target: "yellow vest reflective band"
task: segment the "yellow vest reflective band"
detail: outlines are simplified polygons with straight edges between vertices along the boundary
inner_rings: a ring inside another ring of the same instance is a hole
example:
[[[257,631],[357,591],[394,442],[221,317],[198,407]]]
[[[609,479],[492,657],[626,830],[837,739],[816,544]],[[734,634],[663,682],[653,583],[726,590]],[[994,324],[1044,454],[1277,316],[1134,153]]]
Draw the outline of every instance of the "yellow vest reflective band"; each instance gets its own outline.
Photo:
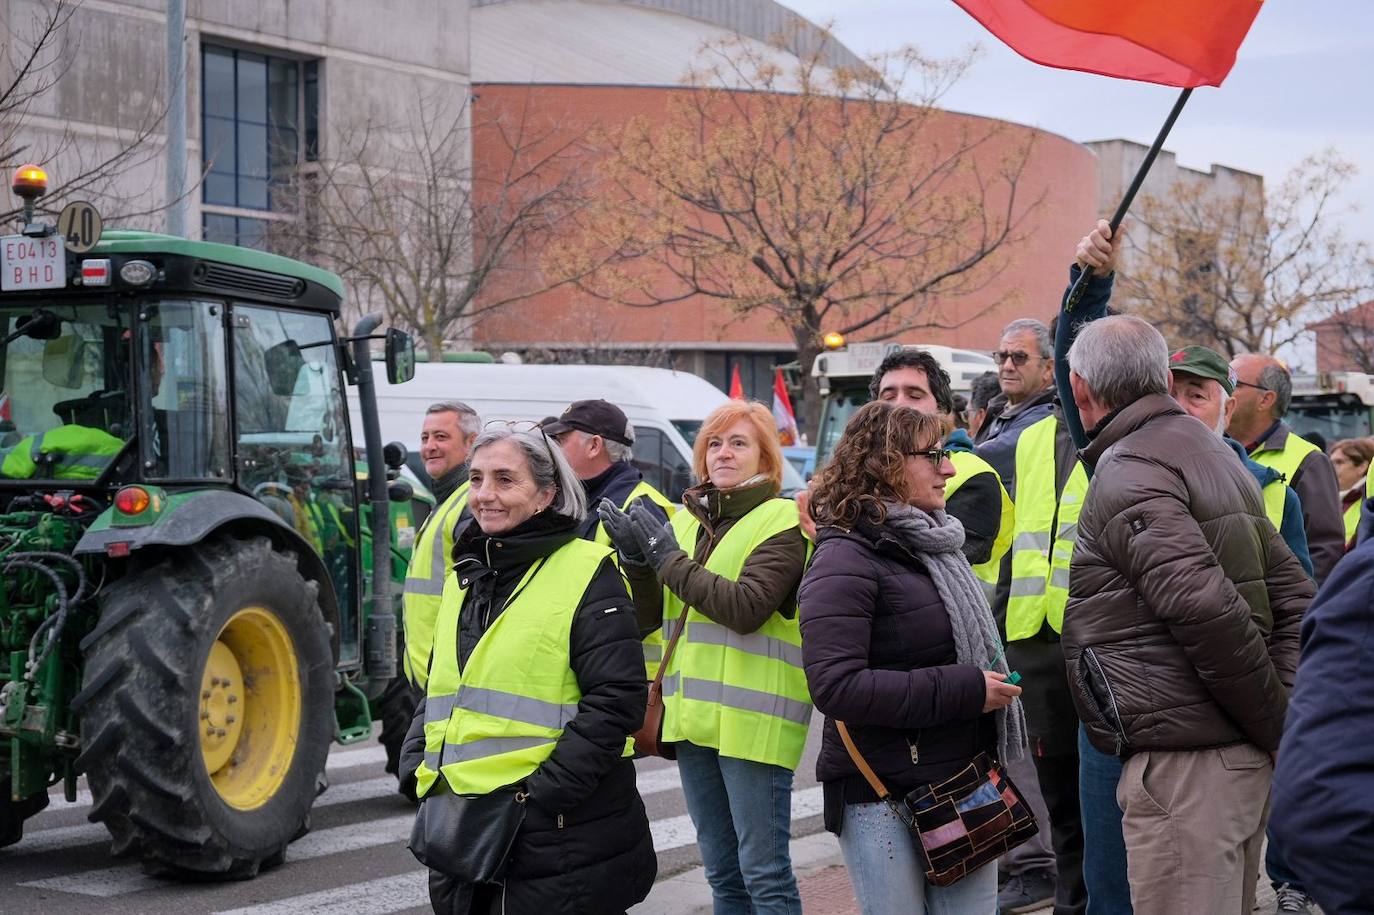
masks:
[[[39,472],[39,466],[51,467],[51,479],[92,480],[98,478],[113,457],[123,448],[124,441],[100,429],[77,425],[63,425],[38,434],[25,437],[16,444],[0,465],[0,474],[13,479],[48,478],[48,469]],[[45,462],[51,455],[58,458],[50,465]]]
[[[1251,459],[1264,466],[1269,467],[1283,474],[1288,485],[1292,486],[1292,481],[1302,461],[1311,453],[1321,451],[1318,447],[1290,431],[1286,438],[1283,449],[1263,449],[1250,454]]]
[[[418,688],[425,687],[435,626],[445,582],[451,562],[455,526],[467,502],[469,483],[465,481],[440,505],[435,507],[426,518],[415,538],[403,590],[403,629],[405,637],[405,654],[403,665],[407,679]]]
[[[1056,418],[1050,415],[1024,430],[1018,440],[1015,453],[1016,482],[1015,517],[1010,586],[1006,625],[1008,642],[1036,636],[1047,619],[1053,631],[1060,632],[1068,597],[1069,565],[1077,535],[1077,523],[1088,486],[1085,470],[1077,460],[1060,497],[1056,501],[1055,446]]]
[[[812,708],[804,673],[798,620],[773,613],[758,630],[745,636],[714,622],[664,588],[664,632],[673,632],[686,611],[686,624],[663,680],[665,741],[684,741],[718,750],[724,756],[795,769],[801,758]],[[737,580],[749,555],[765,541],[799,524],[796,502],[785,499],[771,499],[755,508],[731,526],[705,563],[705,568],[728,579]],[[671,522],[679,543],[691,552],[701,524],[688,511],[678,512]]]
[[[967,481],[980,474],[991,474],[996,481],[1001,498],[1001,508],[1000,523],[989,561],[972,566],[972,570],[982,583],[990,603],[994,598],[999,576],[1002,559],[1011,547],[1014,535],[1014,505],[994,468],[973,452],[951,452],[950,457],[957,474],[946,482],[945,496],[948,501]]]
[[[570,663],[570,634],[575,613],[598,569],[612,553],[606,547],[573,539],[527,572],[498,617],[484,633],[460,672],[458,661],[458,618],[467,593],[454,573],[448,576],[437,621],[433,660],[426,688],[424,759],[417,772],[417,794],[426,795],[441,773],[455,794],[480,795],[524,779],[549,758],[567,723],[575,717],[582,696]],[[633,755],[633,742],[627,738],[624,756]]]
[[[1358,500],[1344,512],[1345,534],[1347,543],[1353,540],[1357,532],[1361,513],[1361,504]]]
[[[645,498],[661,508],[670,520],[675,516],[676,508],[671,502],[651,485],[641,480],[628,495],[621,505],[621,510],[625,512],[636,499]],[[642,639],[647,679],[652,680],[657,674],[664,652],[664,641],[661,627]],[[603,524],[598,524],[593,542],[609,547],[613,544]],[[596,510],[591,506],[590,511]]]

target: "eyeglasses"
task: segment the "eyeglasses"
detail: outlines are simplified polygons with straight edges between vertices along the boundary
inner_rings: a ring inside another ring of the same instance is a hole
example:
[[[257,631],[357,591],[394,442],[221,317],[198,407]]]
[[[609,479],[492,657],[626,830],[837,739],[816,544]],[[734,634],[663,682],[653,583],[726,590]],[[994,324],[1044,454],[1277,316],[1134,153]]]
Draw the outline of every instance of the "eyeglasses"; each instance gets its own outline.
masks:
[[[1015,367],[1023,367],[1033,356],[1025,351],[994,351],[991,354],[995,364],[1000,367],[1009,358]],[[1034,358],[1043,358],[1037,356]]]
[[[951,455],[951,451],[939,448],[933,448],[931,449],[904,452],[907,456],[916,457],[924,457],[930,460],[934,466],[938,468],[945,460],[949,459]]]
[[[1243,381],[1237,379],[1234,383],[1234,387],[1247,387],[1266,392],[1271,390],[1261,385]]]
[[[484,429],[503,428],[516,432],[531,432],[538,433],[545,446],[551,465],[555,470],[555,484],[557,484],[557,473],[558,463],[555,457],[551,443],[552,439],[543,429],[543,425],[541,421],[527,420],[510,421],[497,419],[489,421],[484,424]]]

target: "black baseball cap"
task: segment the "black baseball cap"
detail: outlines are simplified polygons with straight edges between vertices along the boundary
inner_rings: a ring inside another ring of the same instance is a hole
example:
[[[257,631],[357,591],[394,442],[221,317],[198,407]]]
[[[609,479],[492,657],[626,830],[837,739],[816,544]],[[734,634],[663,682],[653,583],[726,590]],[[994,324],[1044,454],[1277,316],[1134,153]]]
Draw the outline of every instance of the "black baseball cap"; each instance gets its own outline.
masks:
[[[547,435],[554,436],[575,429],[629,446],[634,444],[633,433],[627,417],[620,408],[602,399],[576,401],[568,407],[556,421],[543,424],[543,430]]]

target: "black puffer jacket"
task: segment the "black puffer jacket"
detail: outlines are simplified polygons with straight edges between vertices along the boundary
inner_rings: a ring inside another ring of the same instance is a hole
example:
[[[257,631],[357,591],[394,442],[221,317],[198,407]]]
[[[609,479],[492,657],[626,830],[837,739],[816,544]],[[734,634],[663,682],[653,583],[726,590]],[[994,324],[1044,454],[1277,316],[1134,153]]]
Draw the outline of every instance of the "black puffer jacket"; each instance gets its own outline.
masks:
[[[1078,523],[1078,538],[1071,562],[1070,595],[1064,619],[1063,642],[1074,698],[1093,745],[1104,752],[1121,754],[1143,749],[1197,749],[1249,742],[1269,751],[1277,749],[1296,666],[1300,620],[1313,595],[1313,584],[1266,516],[1258,484],[1221,439],[1163,394],[1144,397],[1108,418],[1082,457],[1095,471]]]
[[[501,912],[543,915],[623,911],[646,897],[656,875],[656,860],[645,810],[637,792],[633,763],[622,755],[627,735],[641,725],[647,698],[641,642],[623,579],[609,559],[590,584],[575,615],[570,636],[570,662],[583,695],[576,715],[565,729],[551,756],[524,782],[532,800],[508,866]],[[458,637],[460,664],[464,664],[531,564],[577,537],[575,523],[546,511],[504,536],[489,537],[473,524],[454,542],[455,569],[469,584],[469,594],[461,612]],[[491,902],[482,890],[436,875],[430,881],[435,911],[448,915],[484,915]],[[423,757],[424,702],[420,704],[405,743],[401,765],[403,773],[413,773]]]
[[[980,752],[996,748],[995,716],[982,714],[986,696],[985,677],[976,666],[958,663],[949,616],[930,576],[915,556],[882,526],[861,522],[853,532],[827,526],[819,531],[816,551],[799,591],[803,658],[814,705],[826,716],[816,778],[824,783],[826,827],[838,834],[844,804],[878,800],[846,752],[833,721],[844,720],[865,759],[895,795],[954,774]]]

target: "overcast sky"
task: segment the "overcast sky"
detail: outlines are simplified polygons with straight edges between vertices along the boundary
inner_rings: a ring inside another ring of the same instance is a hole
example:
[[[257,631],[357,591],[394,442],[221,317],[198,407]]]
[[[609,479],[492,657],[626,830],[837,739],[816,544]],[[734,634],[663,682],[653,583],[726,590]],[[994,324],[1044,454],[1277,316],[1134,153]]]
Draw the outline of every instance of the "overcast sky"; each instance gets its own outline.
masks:
[[[1340,217],[1350,233],[1374,244],[1374,66],[1374,0],[1266,0],[1227,80],[1220,89],[1196,89],[1165,147],[1177,153],[1180,164],[1205,170],[1214,162],[1261,174],[1274,184],[1305,156],[1332,146],[1361,169],[1343,204],[1360,210]],[[861,56],[911,43],[928,56],[950,57],[977,43],[983,50],[971,73],[943,100],[946,108],[1005,119],[1043,128],[1080,141],[1114,138],[1150,143],[1178,93],[1175,89],[1049,68],[1029,62],[996,39],[951,0],[781,0],[814,22],[831,21],[839,38]]]

